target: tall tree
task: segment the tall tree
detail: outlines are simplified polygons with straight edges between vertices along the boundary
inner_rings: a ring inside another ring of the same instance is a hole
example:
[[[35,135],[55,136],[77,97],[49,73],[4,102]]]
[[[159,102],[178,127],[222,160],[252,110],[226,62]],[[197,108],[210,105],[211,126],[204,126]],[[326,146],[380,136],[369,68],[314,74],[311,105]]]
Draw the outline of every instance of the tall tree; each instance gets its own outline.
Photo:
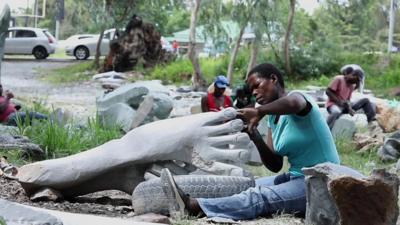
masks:
[[[192,78],[192,82],[193,90],[197,91],[205,87],[206,87],[206,80],[205,80],[201,70],[199,60],[196,51],[196,28],[199,10],[200,8],[201,0],[195,0],[193,1],[192,10],[190,24],[190,33],[189,38],[188,55],[190,60],[194,68],[194,73]]]
[[[252,39],[251,48],[250,57],[248,66],[246,74],[246,80],[248,75],[248,74],[252,68],[256,65],[261,41],[262,35],[258,27],[254,27],[253,29],[255,36],[253,40]]]
[[[121,23],[125,22],[129,17],[133,8],[136,6],[137,0],[127,0],[123,1],[113,0],[89,0],[84,2],[87,6],[92,17],[92,21],[98,26],[98,30],[100,31],[100,35],[97,44],[95,58],[95,64],[98,69],[99,67],[99,58],[101,54],[100,49],[101,44],[103,37],[104,31],[108,28],[121,27]]]
[[[290,63],[290,38],[293,22],[295,11],[296,0],[290,0],[290,9],[288,17],[288,22],[286,31],[285,36],[284,45],[285,65],[285,71],[288,76],[292,75],[292,69]]]
[[[343,50],[360,51],[370,51],[386,49],[387,39],[388,17],[388,10],[390,5],[388,0],[382,0],[378,1],[370,0],[349,0],[345,1],[329,0],[325,0],[321,2],[321,7],[314,12],[313,17],[324,36],[331,40],[335,40]]]
[[[249,23],[250,20],[253,14],[253,9],[257,7],[259,1],[257,0],[240,0],[238,1],[237,1],[232,15],[232,19],[233,19],[239,23],[240,29],[239,33],[235,42],[234,48],[233,49],[231,53],[231,56],[227,71],[227,77],[230,83],[231,85],[233,81],[234,68],[234,64],[236,60],[237,54],[240,47],[241,40],[245,29]]]

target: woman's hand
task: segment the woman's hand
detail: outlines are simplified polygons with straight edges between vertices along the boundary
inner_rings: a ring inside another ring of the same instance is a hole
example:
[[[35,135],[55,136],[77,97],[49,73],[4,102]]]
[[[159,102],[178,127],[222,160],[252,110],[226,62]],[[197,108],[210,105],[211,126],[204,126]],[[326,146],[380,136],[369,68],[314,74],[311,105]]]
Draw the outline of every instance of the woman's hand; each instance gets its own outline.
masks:
[[[251,134],[255,128],[258,126],[259,121],[262,119],[257,108],[243,108],[245,109],[241,109],[237,110],[238,118],[242,119],[248,126],[248,130]]]

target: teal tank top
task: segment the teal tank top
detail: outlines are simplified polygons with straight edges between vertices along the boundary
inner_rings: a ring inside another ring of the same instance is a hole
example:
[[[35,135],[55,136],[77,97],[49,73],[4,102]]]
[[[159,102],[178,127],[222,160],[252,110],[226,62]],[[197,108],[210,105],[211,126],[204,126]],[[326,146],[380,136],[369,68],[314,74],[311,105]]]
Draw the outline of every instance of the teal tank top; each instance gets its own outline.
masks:
[[[331,162],[336,164],[340,164],[339,156],[331,133],[325,119],[320,112],[317,104],[311,97],[306,94],[295,92],[301,94],[312,106],[312,108],[306,116],[299,116],[295,114],[285,115],[281,115],[276,125],[274,122],[277,115],[268,115],[268,126],[272,131],[272,135],[273,145],[276,153],[282,156],[287,156],[290,166],[289,171],[291,175],[298,176],[303,175],[302,168],[305,167],[311,167],[317,164],[327,162]],[[290,91],[289,95],[295,93]]]

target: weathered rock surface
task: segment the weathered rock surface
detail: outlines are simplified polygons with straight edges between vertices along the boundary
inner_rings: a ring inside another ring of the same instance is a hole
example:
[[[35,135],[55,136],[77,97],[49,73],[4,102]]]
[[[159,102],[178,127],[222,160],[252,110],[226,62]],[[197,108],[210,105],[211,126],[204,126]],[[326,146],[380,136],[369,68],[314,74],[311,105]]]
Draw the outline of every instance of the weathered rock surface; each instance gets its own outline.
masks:
[[[343,138],[352,139],[356,131],[356,123],[354,118],[347,114],[345,114],[340,117],[340,118],[336,120],[334,125],[332,129],[332,134],[334,138]]]
[[[398,107],[391,107],[389,104],[385,103],[378,103],[377,106],[377,114],[376,118],[379,124],[386,133],[395,132],[393,131],[400,130],[400,108]]]
[[[113,71],[109,71],[111,72],[108,72],[97,74],[92,77],[92,79],[98,82],[102,85],[102,87],[108,90],[109,91],[111,91],[121,86],[127,82],[126,79],[127,79],[124,73],[120,73]]]
[[[398,132],[395,132],[389,136],[385,138],[385,140],[383,144],[378,150],[378,156],[384,161],[396,161],[400,156],[400,131],[396,131]]]
[[[63,196],[58,191],[51,188],[42,188],[33,195],[30,198],[31,201],[59,201],[63,199]]]
[[[306,176],[307,194],[307,211],[305,224],[310,225],[318,224],[331,225],[395,225],[398,217],[398,204],[397,206],[399,178],[394,174],[387,173],[385,170],[373,170],[371,176],[367,177],[352,169],[345,167],[329,163],[325,163],[309,168],[304,168],[303,170]]]
[[[173,108],[173,103],[172,99],[169,95],[169,90],[158,81],[154,80],[155,81],[143,81],[137,82],[120,87],[115,90],[100,97],[96,100],[99,115],[105,123],[112,125],[117,124],[121,125],[124,131],[127,132],[132,128],[133,122],[135,126],[161,119],[168,118]],[[151,109],[146,108],[147,110],[140,110],[140,114],[136,114],[139,107],[144,100],[146,96],[152,98],[152,105]],[[146,112],[143,118],[135,118],[139,116],[142,117],[144,111]]]
[[[167,224],[171,224],[171,222],[168,217],[163,215],[152,213],[147,213],[149,214],[145,214],[133,217],[132,221],[143,222],[158,223]]]
[[[56,217],[44,212],[40,211],[15,203],[0,199],[0,216],[5,220],[6,224],[14,225],[21,224],[54,225],[61,225],[64,223]]]
[[[31,143],[29,139],[25,137],[21,136],[15,136],[8,134],[0,134],[0,150],[6,150],[4,151],[11,150],[22,150],[29,155],[34,156],[41,156],[45,153],[44,152],[37,144]]]
[[[359,132],[354,135],[354,141],[359,149],[358,151],[360,152],[364,152],[368,151],[372,149],[378,149],[378,147],[382,146],[384,141],[384,138],[387,136],[379,125],[377,121],[373,121],[367,126],[367,130],[363,131],[360,129],[357,131]]]

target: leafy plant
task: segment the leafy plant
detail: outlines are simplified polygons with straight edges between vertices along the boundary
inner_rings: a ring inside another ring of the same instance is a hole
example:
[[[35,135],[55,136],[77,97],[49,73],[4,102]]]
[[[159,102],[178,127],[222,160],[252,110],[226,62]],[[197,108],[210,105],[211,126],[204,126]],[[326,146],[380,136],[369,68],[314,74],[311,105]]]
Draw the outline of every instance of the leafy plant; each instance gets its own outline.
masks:
[[[0,218],[0,225],[6,225],[6,224],[5,220],[1,217]]]

